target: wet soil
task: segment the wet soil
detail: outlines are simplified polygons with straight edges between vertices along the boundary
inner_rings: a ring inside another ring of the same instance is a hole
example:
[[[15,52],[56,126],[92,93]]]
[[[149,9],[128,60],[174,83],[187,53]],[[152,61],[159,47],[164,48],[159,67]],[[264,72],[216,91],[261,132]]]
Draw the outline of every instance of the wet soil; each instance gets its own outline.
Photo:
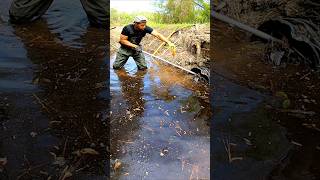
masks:
[[[213,36],[211,53],[214,60],[211,65],[213,92],[211,99],[214,109],[214,115],[212,123],[212,134],[213,174],[213,179],[319,179],[320,142],[319,119],[319,75],[303,65],[283,65],[279,67],[274,67],[263,59],[263,50],[265,46],[260,43],[250,42],[250,35],[217,22],[211,32]],[[298,112],[313,112],[307,114]]]

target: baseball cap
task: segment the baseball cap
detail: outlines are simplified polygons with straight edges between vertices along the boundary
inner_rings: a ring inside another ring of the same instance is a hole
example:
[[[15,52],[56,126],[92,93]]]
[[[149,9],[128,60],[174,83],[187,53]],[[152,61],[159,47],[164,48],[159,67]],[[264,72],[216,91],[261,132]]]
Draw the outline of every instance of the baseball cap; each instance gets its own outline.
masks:
[[[147,22],[147,18],[144,16],[139,16],[141,15],[137,16],[134,18],[134,23],[136,23]]]

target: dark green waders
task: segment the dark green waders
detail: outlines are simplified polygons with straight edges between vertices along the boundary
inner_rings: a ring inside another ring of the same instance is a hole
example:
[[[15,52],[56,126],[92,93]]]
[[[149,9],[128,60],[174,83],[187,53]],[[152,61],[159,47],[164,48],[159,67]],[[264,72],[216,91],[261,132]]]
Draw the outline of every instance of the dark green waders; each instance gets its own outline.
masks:
[[[147,69],[147,65],[146,63],[144,54],[141,51],[140,53],[135,51],[136,50],[131,49],[127,49],[127,48],[120,47],[117,53],[115,62],[113,64],[113,68],[115,69],[119,69],[123,67],[129,58],[130,56],[134,59],[139,70],[142,70]]]
[[[10,21],[13,23],[23,23],[32,21],[39,18],[40,17],[45,13],[50,6],[52,4],[53,0],[13,0],[9,11],[10,17]],[[80,0],[89,20],[91,24],[95,26],[107,28],[109,26],[108,21],[108,17],[107,17],[109,9],[107,8],[109,7],[107,1],[109,0]]]

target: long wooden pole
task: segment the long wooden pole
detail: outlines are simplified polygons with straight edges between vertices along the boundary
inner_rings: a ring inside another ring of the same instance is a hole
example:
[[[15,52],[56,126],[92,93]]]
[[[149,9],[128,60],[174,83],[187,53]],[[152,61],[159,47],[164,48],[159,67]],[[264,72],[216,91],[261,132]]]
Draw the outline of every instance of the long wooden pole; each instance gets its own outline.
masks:
[[[211,10],[211,16],[219,20],[235,26],[239,28],[249,32],[261,38],[265,39],[269,41],[280,42],[278,43],[283,43],[281,40],[274,37],[266,33],[251,27],[245,24],[235,20],[229,17],[222,14],[215,12],[217,11]],[[193,2],[198,5],[200,7],[204,9],[205,9],[202,5],[195,1]]]
[[[185,71],[191,74],[196,75],[196,73],[192,71],[180,66],[173,63],[158,56],[157,56],[145,51],[142,51],[142,52],[155,58],[162,61],[167,63],[175,67]],[[113,44],[110,45],[117,49],[118,47]]]
[[[246,31],[247,31],[257,36],[267,40],[281,43],[282,41],[268,34],[258,30],[240,22],[228,17],[228,16],[223,15],[214,11],[211,11],[211,16],[221,21],[228,23]]]

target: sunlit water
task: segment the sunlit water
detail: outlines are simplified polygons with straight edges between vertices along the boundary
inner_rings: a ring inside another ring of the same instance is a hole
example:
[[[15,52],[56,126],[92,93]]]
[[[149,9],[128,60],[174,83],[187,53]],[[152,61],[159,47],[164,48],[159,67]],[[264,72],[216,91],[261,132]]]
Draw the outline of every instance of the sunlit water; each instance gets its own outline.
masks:
[[[159,63],[146,55],[149,69],[143,72],[137,70],[134,60],[131,57],[123,69],[117,71],[110,69],[111,108],[112,112],[111,119],[111,149],[113,163],[117,158],[122,163],[122,167],[112,173],[112,178],[129,179],[187,179],[192,178],[209,179],[210,165],[210,138],[208,121],[210,117],[209,103],[205,103],[208,99],[208,93],[207,88],[203,85],[193,82],[191,76],[174,68]]]

